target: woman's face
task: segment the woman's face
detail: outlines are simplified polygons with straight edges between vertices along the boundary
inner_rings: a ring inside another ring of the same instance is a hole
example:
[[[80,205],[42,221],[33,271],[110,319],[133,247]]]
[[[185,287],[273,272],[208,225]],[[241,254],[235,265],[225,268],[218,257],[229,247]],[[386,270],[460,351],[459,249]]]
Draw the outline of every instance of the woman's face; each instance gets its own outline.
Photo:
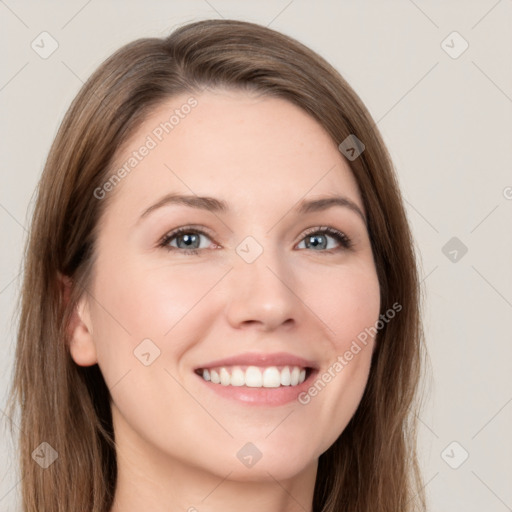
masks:
[[[379,287],[359,189],[347,163],[321,125],[302,110],[281,98],[257,97],[248,93],[216,90],[174,97],[157,108],[118,154],[115,167],[121,180],[98,189],[91,201],[111,200],[100,225],[94,278],[79,307],[82,323],[75,329],[70,351],[76,363],[85,366],[98,363],[112,396],[113,421],[119,450],[142,468],[149,464],[172,468],[188,466],[234,480],[283,479],[316,466],[317,458],[339,437],[357,408],[368,378],[374,339],[366,335],[366,345],[359,341],[366,328],[374,326],[379,316]],[[304,206],[311,201],[336,197],[345,199],[326,208]],[[320,230],[326,227],[342,232],[342,237]],[[171,200],[171,196],[184,195],[188,200]],[[184,227],[183,233],[172,236],[173,230]]]

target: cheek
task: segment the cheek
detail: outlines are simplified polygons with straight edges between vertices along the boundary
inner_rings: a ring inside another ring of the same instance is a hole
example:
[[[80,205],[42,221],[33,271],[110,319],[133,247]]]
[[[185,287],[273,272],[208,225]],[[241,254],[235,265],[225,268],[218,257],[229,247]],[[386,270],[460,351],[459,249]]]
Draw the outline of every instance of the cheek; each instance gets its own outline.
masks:
[[[172,368],[178,363],[196,338],[200,338],[212,323],[217,309],[212,303],[212,294],[208,298],[208,293],[225,273],[226,269],[204,265],[190,266],[175,264],[171,266],[165,261],[149,265],[141,259],[113,258],[103,259],[98,266],[93,291],[92,307],[94,340],[101,369],[108,385],[113,384],[128,371],[138,372],[142,366],[139,355],[154,362],[151,366]],[[196,318],[199,310],[201,321]],[[146,379],[147,372],[140,376]]]
[[[134,341],[140,338],[150,337],[161,339],[191,311],[197,303],[215,283],[222,274],[221,270],[202,271],[197,267],[166,266],[165,262],[149,267],[146,262],[135,260],[127,261],[105,263],[97,274],[95,295],[102,307],[98,312],[111,327],[116,330],[121,326],[125,328],[119,332],[129,332]]]
[[[318,294],[315,303],[315,311],[329,328],[325,332],[325,336],[322,342],[322,350],[326,355],[322,368],[306,392],[298,398],[310,417],[315,417],[318,424],[324,426],[318,439],[319,454],[333,443],[345,428],[358,407],[366,386],[370,368],[375,336],[375,326],[379,318],[380,306],[380,289],[377,275],[373,266],[361,265],[339,270],[329,278],[328,293]]]
[[[323,287],[315,287],[316,292],[310,296],[311,308],[323,322],[326,329],[326,337],[331,345],[337,352],[344,351],[350,346],[352,340],[369,327],[374,325],[378,319],[380,308],[380,288],[377,275],[374,266],[361,264],[338,269],[334,272],[326,273],[325,276],[318,275],[318,281],[328,283]]]

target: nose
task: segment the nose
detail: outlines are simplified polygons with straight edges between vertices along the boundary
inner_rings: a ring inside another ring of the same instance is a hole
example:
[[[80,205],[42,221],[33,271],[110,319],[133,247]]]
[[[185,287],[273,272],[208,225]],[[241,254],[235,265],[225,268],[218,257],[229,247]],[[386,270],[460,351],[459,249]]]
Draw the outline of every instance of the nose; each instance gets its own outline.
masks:
[[[299,315],[303,315],[302,309],[303,305],[294,286],[293,272],[287,267],[279,256],[269,250],[264,250],[262,254],[250,264],[242,258],[236,258],[233,270],[230,272],[229,293],[230,301],[227,310],[227,318],[232,327],[239,329],[254,328],[263,331],[270,331],[282,327],[288,329],[292,328],[297,322]]]

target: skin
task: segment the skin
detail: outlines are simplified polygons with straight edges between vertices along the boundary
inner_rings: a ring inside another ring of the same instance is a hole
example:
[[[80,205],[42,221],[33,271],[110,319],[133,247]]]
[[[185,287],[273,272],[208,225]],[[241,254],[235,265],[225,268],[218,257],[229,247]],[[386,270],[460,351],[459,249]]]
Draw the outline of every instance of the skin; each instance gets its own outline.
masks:
[[[247,352],[287,352],[314,360],[324,373],[367,326],[373,326],[379,317],[379,285],[367,229],[362,219],[349,208],[337,206],[321,212],[296,215],[291,211],[298,201],[336,194],[346,196],[364,210],[357,184],[344,157],[319,123],[302,110],[287,101],[244,92],[215,89],[194,96],[199,104],[117,185],[101,223],[97,245],[98,258],[89,292],[81,298],[71,328],[70,352],[76,364],[86,366],[98,363],[113,397],[112,410],[118,453],[118,480],[112,512],[197,510],[203,512],[232,510],[282,512],[311,510],[318,458],[337,439],[356,410],[366,386],[374,343],[374,338],[305,406],[296,401],[277,407],[248,405],[224,398],[211,391],[192,371],[202,363]],[[169,205],[156,210],[137,223],[141,213],[168,192],[212,196],[229,202],[230,213],[214,213],[181,205]],[[154,110],[118,155],[119,166],[145,142],[148,135],[192,95],[187,94],[170,99]],[[208,229],[212,236],[201,236],[199,255],[184,255],[173,240],[174,252],[156,245],[170,230],[191,224]],[[306,229],[328,225],[345,233],[354,243],[348,250],[328,234],[320,238],[329,248],[306,247]],[[160,356],[147,367],[134,356],[134,349],[147,337],[160,349]],[[251,265],[237,254],[236,247],[249,235],[264,249]],[[235,455],[249,441],[263,454],[254,466],[248,469]]]

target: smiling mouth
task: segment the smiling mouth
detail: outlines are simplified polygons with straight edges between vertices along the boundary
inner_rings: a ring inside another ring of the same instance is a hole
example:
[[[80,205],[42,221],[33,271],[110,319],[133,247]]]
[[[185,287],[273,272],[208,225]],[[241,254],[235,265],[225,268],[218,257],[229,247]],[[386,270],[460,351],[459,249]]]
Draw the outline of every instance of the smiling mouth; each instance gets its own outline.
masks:
[[[253,366],[223,366],[211,368],[200,368],[194,371],[206,381],[216,384],[227,386],[258,388],[267,388],[292,387],[302,384],[309,376],[313,369],[308,367],[290,366],[269,366],[265,367]]]

